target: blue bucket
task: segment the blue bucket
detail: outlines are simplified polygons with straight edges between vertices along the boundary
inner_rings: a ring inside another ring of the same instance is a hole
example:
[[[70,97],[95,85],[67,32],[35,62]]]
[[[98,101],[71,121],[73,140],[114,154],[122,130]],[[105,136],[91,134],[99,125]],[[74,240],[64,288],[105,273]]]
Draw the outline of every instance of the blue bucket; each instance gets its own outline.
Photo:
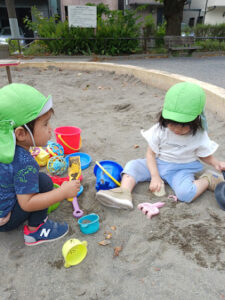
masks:
[[[80,227],[81,232],[85,234],[90,234],[94,233],[98,231],[100,227],[99,220],[99,216],[96,214],[93,213],[82,217],[78,220],[78,224]]]
[[[96,164],[94,168],[94,173],[96,177],[96,183],[95,187],[97,191],[100,190],[105,190],[112,189],[116,187],[118,187],[118,185]],[[123,170],[122,166],[117,163],[113,161],[105,160],[107,161],[101,161],[99,162],[102,167],[117,181],[120,182],[121,180],[121,173]]]

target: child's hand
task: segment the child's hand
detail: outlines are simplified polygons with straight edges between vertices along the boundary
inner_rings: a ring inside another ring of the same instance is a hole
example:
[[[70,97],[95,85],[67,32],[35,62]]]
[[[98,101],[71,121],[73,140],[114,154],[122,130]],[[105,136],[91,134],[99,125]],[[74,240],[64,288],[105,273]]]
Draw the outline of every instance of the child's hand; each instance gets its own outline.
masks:
[[[153,177],[151,180],[149,187],[150,191],[153,192],[157,192],[155,191],[159,192],[164,182],[163,181],[161,178],[162,177],[156,176],[158,177]]]
[[[65,194],[65,198],[69,198],[76,197],[78,192],[79,192],[80,188],[80,180],[74,180],[70,181],[64,181],[61,186],[60,188],[63,189],[63,190]]]
[[[222,171],[225,170],[225,162],[221,161],[217,161],[219,162],[215,165],[215,167],[218,171]]]
[[[9,212],[8,215],[2,218],[0,218],[0,226],[2,226],[8,222],[10,218],[11,214],[11,212]]]

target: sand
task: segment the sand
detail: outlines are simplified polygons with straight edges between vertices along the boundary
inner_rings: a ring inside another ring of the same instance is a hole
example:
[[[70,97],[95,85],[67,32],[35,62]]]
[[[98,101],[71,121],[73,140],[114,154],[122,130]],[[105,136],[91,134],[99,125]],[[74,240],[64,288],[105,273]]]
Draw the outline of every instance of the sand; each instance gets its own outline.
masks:
[[[177,203],[166,197],[158,198],[148,191],[148,183],[138,184],[133,193],[134,207],[132,211],[117,210],[104,207],[95,200],[95,185],[96,179],[93,173],[93,169],[96,160],[114,160],[124,166],[128,160],[145,156],[147,146],[140,134],[140,129],[147,129],[155,123],[163,102],[164,92],[142,83],[133,77],[119,76],[113,73],[68,71],[50,67],[44,70],[32,68],[28,69],[12,69],[13,81],[32,85],[47,95],[53,95],[55,115],[52,120],[52,128],[67,125],[81,127],[83,145],[81,151],[89,154],[93,158],[89,168],[83,171],[83,180],[84,192],[79,198],[79,203],[85,214],[96,213],[100,216],[100,230],[93,235],[85,235],[81,233],[76,221],[73,217],[71,203],[65,200],[60,205],[58,209],[51,213],[50,219],[69,222],[70,228],[69,234],[58,241],[34,247],[24,246],[22,227],[8,233],[0,233],[0,254],[1,260],[0,299],[58,299],[168,299],[225,299],[224,281],[225,255],[225,233],[224,212],[218,207],[213,193],[208,191],[192,204]],[[88,252],[86,258],[78,265],[65,270],[61,250],[64,242],[71,238],[88,241]],[[222,142],[224,137],[224,123],[208,111],[209,134],[213,140],[221,144],[215,156],[225,160],[225,147]],[[160,214],[149,220],[136,208],[139,203],[148,201],[152,202],[165,201],[165,206],[160,209]],[[110,245],[102,246],[97,243],[105,239],[105,232],[111,233]],[[5,69],[0,69],[0,86],[7,84]],[[121,251],[115,256],[114,247],[121,247]],[[166,185],[167,196],[173,192]]]

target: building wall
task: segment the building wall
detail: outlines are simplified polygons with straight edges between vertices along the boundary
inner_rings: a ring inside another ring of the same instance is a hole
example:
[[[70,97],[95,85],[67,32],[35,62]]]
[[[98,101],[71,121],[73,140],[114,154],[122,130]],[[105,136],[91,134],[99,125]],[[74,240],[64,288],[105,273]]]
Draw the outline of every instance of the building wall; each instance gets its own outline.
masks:
[[[224,7],[218,7],[215,9],[206,13],[205,22],[205,24],[218,24],[225,23],[225,5],[224,3]]]
[[[216,24],[225,23],[225,16],[222,15],[225,13],[225,0],[192,0],[191,3],[190,8],[189,5],[185,5],[185,9],[183,15],[183,22],[187,24],[189,24],[190,17],[195,19],[194,25],[196,25],[197,20],[198,16],[205,18],[204,23],[207,24]],[[219,5],[215,8],[214,5]],[[198,9],[201,11],[193,11],[196,10]],[[185,10],[189,8],[191,9],[189,10]],[[207,8],[206,8],[206,4],[207,4]]]
[[[208,7],[213,6],[223,6],[224,8],[225,4],[225,1],[223,0],[208,0]]]
[[[144,23],[146,17],[150,15],[148,14],[151,14],[156,25],[157,23],[157,9],[153,9],[153,10],[150,8],[148,8],[136,14],[140,16],[140,20],[139,18],[138,22],[142,22]]]
[[[204,14],[206,2],[208,0],[193,0],[191,1],[191,5],[186,5],[184,7],[183,20],[184,24],[185,22],[188,26],[190,18],[194,18],[194,24],[195,26],[198,18],[199,17],[204,17]],[[187,10],[188,9],[190,10]]]
[[[61,19],[64,20],[65,20],[65,6],[76,5],[85,5],[87,3],[91,3],[96,4],[103,3],[109,6],[109,9],[113,10],[117,10],[118,8],[118,0],[88,0],[90,1],[82,0],[61,0]]]
[[[155,25],[158,25],[162,23],[163,21],[163,16],[162,18],[163,12],[163,4],[159,2],[157,2],[153,0],[126,0],[128,4],[127,6],[126,4],[126,9],[136,9],[142,5],[148,3],[145,8],[138,12],[137,15],[141,16],[140,17],[139,22],[143,22],[144,24],[145,18],[146,17],[150,15],[148,14],[151,14],[155,23]]]

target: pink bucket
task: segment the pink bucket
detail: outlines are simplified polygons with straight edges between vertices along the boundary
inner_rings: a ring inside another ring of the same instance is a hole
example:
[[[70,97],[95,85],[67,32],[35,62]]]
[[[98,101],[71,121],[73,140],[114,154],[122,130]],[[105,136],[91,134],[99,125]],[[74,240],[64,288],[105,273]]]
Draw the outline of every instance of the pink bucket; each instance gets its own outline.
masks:
[[[70,154],[79,151],[82,145],[81,136],[81,129],[77,127],[67,126],[63,126],[65,127],[59,127],[54,130],[56,138],[57,143],[58,143],[63,146],[64,150],[64,154]]]

